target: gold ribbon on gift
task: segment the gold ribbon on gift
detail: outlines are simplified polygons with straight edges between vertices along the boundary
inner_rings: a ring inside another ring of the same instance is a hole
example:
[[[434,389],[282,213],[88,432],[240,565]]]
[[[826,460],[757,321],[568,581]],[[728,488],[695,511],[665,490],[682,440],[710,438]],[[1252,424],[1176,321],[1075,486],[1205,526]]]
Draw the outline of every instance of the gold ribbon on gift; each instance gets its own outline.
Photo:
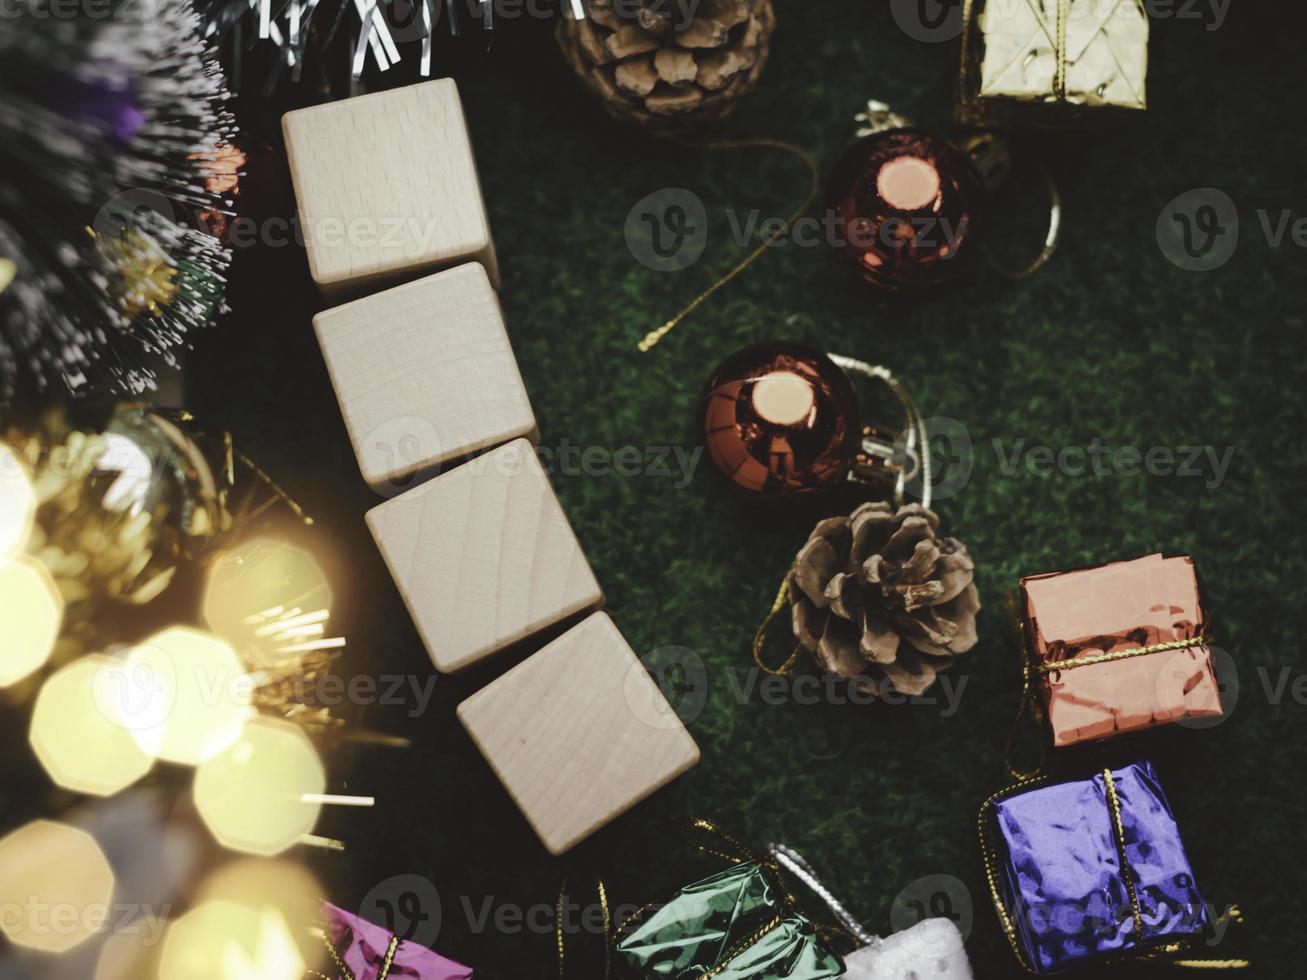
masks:
[[[610,980],[612,967],[612,941],[614,937],[610,907],[608,901],[606,887],[602,879],[597,879],[596,888],[602,913],[603,925],[604,966],[601,980]],[[566,980],[566,936],[563,922],[565,905],[568,895],[568,880],[564,879],[561,884],[556,906],[555,938],[558,974],[559,980]]]
[[[978,815],[978,831],[987,885],[1004,934],[1013,953],[1024,970],[1033,975],[1038,973],[1028,961],[1019,939],[1016,924],[1004,901],[999,881],[998,851],[994,836],[993,812],[998,802],[1024,791],[1048,784],[1045,776],[1024,779],[990,796],[983,802]],[[1127,892],[1136,942],[1144,942],[1145,936],[1142,909],[1127,856],[1125,832],[1120,802],[1111,768],[1105,768],[1102,773],[1120,874]],[[1170,943],[1156,949],[1113,957],[1124,961],[1149,960],[1165,966],[1195,969],[1241,969],[1250,966],[1248,961],[1240,959],[1181,959],[1177,957],[1189,947],[1182,943]],[[1230,909],[1229,917],[1242,922],[1238,908]]]
[[[1055,27],[1055,53],[1056,63],[1053,84],[1053,94],[1058,103],[1066,102],[1066,76],[1068,64],[1067,51],[1067,24],[1070,14],[1070,0],[1057,0]],[[959,98],[970,108],[974,108],[974,100],[969,92],[968,76],[971,60],[971,37],[976,0],[964,0],[962,15],[960,86]]]
[[[1058,672],[1120,661],[1172,651],[1188,649],[1210,645],[1210,635],[1200,634],[1191,637],[1085,656],[1075,656],[1053,661],[1043,661],[1035,665],[1029,657],[1024,665],[1022,690],[1017,713],[1010,730],[1005,751],[1005,760],[1010,775],[1017,779],[1030,779],[1042,771],[1045,755],[1041,752],[1038,766],[1033,770],[1025,771],[1015,768],[1012,759],[1017,732],[1026,713],[1031,713],[1037,724],[1042,722],[1042,714],[1035,692],[1038,678]],[[1014,616],[1018,615],[1013,604],[1011,610]]]
[[[306,976],[325,980],[356,980],[355,975],[344,962],[340,953],[324,933],[321,938],[330,958],[334,964],[338,972],[334,978],[315,970],[308,970]],[[375,980],[388,980],[395,956],[402,942],[398,936],[392,935],[380,969],[376,976]]]
[[[711,846],[692,840],[688,842],[696,849],[725,861],[729,865],[752,863],[761,867],[778,887],[781,894],[781,911],[749,935],[740,940],[721,955],[716,966],[692,980],[710,980],[722,972],[733,961],[783,924],[787,916],[800,914],[798,900],[789,885],[774,851],[764,856],[758,854],[746,844],[711,821],[697,817],[691,824],[692,828],[717,839],[724,847]],[[623,932],[637,924],[658,906],[647,904],[624,921],[614,932],[612,937],[614,944]],[[815,921],[808,917],[819,937],[827,941],[834,936],[853,936],[848,929]],[[561,967],[561,940],[560,936],[560,971]],[[566,979],[560,972],[560,979]]]

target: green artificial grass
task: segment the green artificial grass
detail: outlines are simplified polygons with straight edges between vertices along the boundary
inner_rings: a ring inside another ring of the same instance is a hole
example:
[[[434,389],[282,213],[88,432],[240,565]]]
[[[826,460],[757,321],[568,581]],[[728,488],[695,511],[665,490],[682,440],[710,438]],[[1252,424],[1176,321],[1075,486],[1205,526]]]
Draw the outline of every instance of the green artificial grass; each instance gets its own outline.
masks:
[[[890,299],[861,284],[828,249],[775,248],[647,355],[635,343],[739,260],[724,209],[786,215],[807,190],[802,164],[780,150],[704,151],[647,139],[604,117],[558,59],[547,24],[506,24],[488,57],[459,77],[503,272],[502,305],[547,447],[698,447],[694,405],[711,366],[742,345],[782,337],[891,366],[929,415],[956,420],[971,439],[971,476],[935,509],[974,555],[983,602],[979,645],[948,676],[958,705],[773,704],[747,685],[751,640],[788,563],[816,518],[852,507],[845,497],[799,511],[759,509],[733,496],[703,459],[689,482],[651,475],[555,476],[556,490],[607,595],[607,608],[637,652],[686,647],[704,663],[708,700],[689,725],[703,752],[699,766],[559,861],[548,857],[455,719],[453,707],[503,666],[440,680],[426,712],[374,707],[363,722],[414,741],[410,751],[345,746],[328,763],[337,787],[378,797],[376,809],[330,812],[320,832],[348,840],[346,853],[305,855],[338,903],[351,909],[388,877],[411,872],[433,881],[441,898],[438,948],[494,980],[553,976],[553,932],[477,925],[485,908],[550,906],[565,874],[576,888],[600,874],[616,905],[643,905],[718,867],[682,842],[690,818],[709,816],[751,842],[783,841],[805,853],[849,906],[880,933],[890,930],[895,899],[921,879],[944,874],[978,978],[1020,977],[987,899],[974,826],[980,800],[1007,783],[1002,752],[1019,693],[1018,645],[1003,604],[1021,576],[1158,551],[1193,554],[1203,575],[1218,642],[1238,667],[1239,700],[1230,719],[1210,731],[1165,730],[1112,751],[1111,759],[1154,759],[1209,902],[1241,904],[1247,917],[1214,953],[1252,956],[1257,977],[1293,976],[1302,869],[1291,855],[1303,829],[1304,703],[1267,695],[1282,675],[1301,678],[1307,583],[1301,533],[1307,374],[1302,354],[1305,252],[1288,242],[1272,248],[1259,229],[1258,209],[1305,214],[1300,94],[1290,83],[1305,31],[1298,5],[1239,3],[1219,27],[1173,15],[1154,18],[1147,118],[1098,131],[1022,141],[1020,152],[1047,165],[1065,198],[1064,243],[1046,270],[1019,284],[982,267],[952,289]],[[429,675],[428,659],[362,521],[377,499],[360,481],[309,322],[318,301],[300,250],[256,249],[238,256],[227,317],[191,360],[190,408],[224,428],[317,518],[351,642],[342,673]],[[826,171],[852,138],[853,116],[872,95],[932,126],[949,122],[955,46],[915,42],[896,27],[892,3],[778,0],[780,24],[764,79],[721,134],[784,139],[808,149]],[[638,200],[662,187],[687,187],[704,200],[712,227],[703,260],[679,273],[655,273],[634,261],[624,242],[625,217]],[[1165,203],[1195,187],[1221,188],[1236,202],[1243,232],[1235,256],[1215,272],[1182,272],[1161,254],[1154,227]],[[1232,449],[1220,485],[1206,476],[1041,475],[1014,451],[1093,446]],[[1039,184],[1030,180],[1009,197],[1038,210]],[[868,394],[884,421],[894,421],[887,399]],[[1094,763],[1080,755],[1063,767],[1072,774]]]
[[[1303,250],[1262,240],[1255,211],[1304,208],[1301,160],[1307,148],[1285,77],[1304,35],[1282,23],[1287,9],[1242,5],[1215,31],[1190,18],[1154,18],[1147,120],[1091,134],[1025,141],[1018,151],[1050,168],[1064,196],[1066,229],[1059,255],[1039,276],[1015,284],[982,267],[953,289],[891,300],[864,287],[827,249],[776,248],[645,356],[634,344],[739,260],[724,209],[786,215],[807,190],[802,164],[776,150],[701,151],[646,139],[609,121],[558,63],[546,25],[510,25],[485,65],[460,80],[503,271],[502,304],[547,447],[697,447],[694,405],[711,365],[746,343],[784,337],[891,366],[930,415],[957,419],[971,439],[973,469],[963,488],[936,508],[975,556],[982,595],[981,641],[948,679],[964,686],[959,707],[771,704],[735,693],[748,682],[750,640],[789,561],[815,518],[851,506],[843,499],[799,513],[744,505],[703,461],[687,486],[676,477],[555,476],[556,489],[607,594],[609,611],[638,652],[685,646],[706,665],[707,704],[689,726],[704,752],[698,767],[558,862],[547,857],[454,718],[453,706],[496,672],[441,680],[423,717],[377,708],[366,722],[414,739],[412,751],[354,750],[333,760],[353,790],[378,795],[377,810],[331,815],[327,831],[349,839],[348,853],[312,860],[338,901],[351,907],[388,876],[411,872],[430,878],[443,898],[439,947],[491,978],[550,976],[553,935],[479,930],[468,910],[552,903],[561,877],[604,876],[617,905],[655,901],[715,867],[682,843],[689,819],[709,816],[752,841],[782,840],[806,853],[851,908],[884,933],[896,895],[931,874],[958,878],[978,977],[1018,976],[986,897],[974,827],[979,802],[1007,782],[1002,757],[1019,689],[1017,645],[1003,606],[1019,576],[1160,550],[1193,554],[1203,574],[1220,643],[1238,664],[1240,699],[1230,720],[1212,731],[1159,733],[1119,752],[1156,759],[1209,902],[1242,904],[1248,926],[1232,931],[1216,955],[1249,952],[1260,976],[1289,975],[1300,870],[1280,852],[1301,836],[1304,704],[1269,704],[1259,672],[1300,671],[1307,569],[1299,541],[1307,381],[1300,350],[1305,300]],[[250,288],[196,360],[194,409],[231,428],[318,518],[342,560],[355,670],[425,673],[428,661],[360,518],[376,500],[359,481],[303,305]],[[897,28],[890,4],[779,2],[780,26],[763,82],[722,132],[732,137],[776,137],[807,148],[827,170],[852,139],[852,116],[874,95],[930,126],[949,122],[954,46],[915,42]],[[1216,488],[1202,477],[1122,475],[1047,477],[1003,464],[1020,446],[1090,447],[1096,439],[1111,447],[1233,447],[1227,475]],[[624,246],[625,217],[639,198],[665,187],[685,187],[704,199],[712,228],[702,261],[679,273],[650,272]],[[1241,247],[1221,270],[1182,272],[1161,254],[1154,231],[1162,206],[1184,190],[1221,187],[1239,205]],[[281,257],[300,303],[313,303],[299,254]],[[1040,207],[1037,183],[1006,197]],[[891,422],[890,404],[876,393],[868,400]]]

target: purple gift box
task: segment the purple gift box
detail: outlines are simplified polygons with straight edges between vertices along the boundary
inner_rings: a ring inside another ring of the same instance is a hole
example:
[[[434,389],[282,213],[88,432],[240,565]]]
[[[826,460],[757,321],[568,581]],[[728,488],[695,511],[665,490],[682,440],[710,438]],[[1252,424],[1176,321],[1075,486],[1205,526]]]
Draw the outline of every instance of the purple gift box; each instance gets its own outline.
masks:
[[[1011,791],[988,802],[982,816],[990,881],[999,915],[1015,953],[1037,974],[1055,973],[1094,960],[1182,945],[1205,931],[1207,909],[1198,889],[1172,813],[1150,762],[1139,762],[1117,770],[1105,770],[1089,779]]]
[[[334,952],[335,968],[345,967],[339,973],[339,980],[458,980],[471,980],[472,970],[415,943],[403,941],[387,930],[328,903],[324,903],[327,925],[326,935]]]

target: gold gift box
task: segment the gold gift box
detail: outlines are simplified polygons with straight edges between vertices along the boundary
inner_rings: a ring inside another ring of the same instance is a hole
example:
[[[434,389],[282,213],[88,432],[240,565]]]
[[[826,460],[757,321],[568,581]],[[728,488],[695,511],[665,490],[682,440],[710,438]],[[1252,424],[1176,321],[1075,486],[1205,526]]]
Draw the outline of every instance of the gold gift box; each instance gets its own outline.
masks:
[[[1142,0],[968,0],[965,4],[959,118],[966,123],[1041,126],[1066,124],[1087,110],[1105,108],[1144,110],[1149,22]]]

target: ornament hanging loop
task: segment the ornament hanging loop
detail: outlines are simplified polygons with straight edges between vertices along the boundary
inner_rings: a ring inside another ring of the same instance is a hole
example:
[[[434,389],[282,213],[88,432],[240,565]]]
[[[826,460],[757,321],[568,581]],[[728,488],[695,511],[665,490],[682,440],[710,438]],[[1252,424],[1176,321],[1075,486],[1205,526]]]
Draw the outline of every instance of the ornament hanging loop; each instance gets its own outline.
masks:
[[[905,424],[902,442],[887,443],[876,430],[864,430],[863,450],[850,474],[851,478],[858,479],[867,474],[890,471],[894,476],[894,498],[897,506],[903,504],[909,482],[920,478],[920,502],[925,508],[930,508],[933,491],[928,429],[913,397],[888,368],[837,354],[829,354],[830,359],[847,373],[882,382],[889,388],[901,405],[905,414]]]
[[[1014,281],[1026,279],[1042,269],[1054,255],[1060,241],[1063,208],[1061,194],[1051,174],[1043,164],[1036,161],[1035,166],[1041,179],[1048,201],[1048,219],[1042,246],[1035,258],[1025,266],[1017,269],[1007,268],[1000,264],[986,248],[985,254],[988,262],[1000,275]],[[1013,170],[1012,156],[1007,140],[993,131],[981,130],[960,141],[960,146],[967,152],[980,175],[987,190],[992,198],[996,190],[1011,177]]]
[[[770,843],[766,850],[769,858],[803,884],[824,903],[841,927],[863,947],[880,945],[881,939],[868,931],[847,909],[822,882],[810,864],[797,852],[781,844]]]

